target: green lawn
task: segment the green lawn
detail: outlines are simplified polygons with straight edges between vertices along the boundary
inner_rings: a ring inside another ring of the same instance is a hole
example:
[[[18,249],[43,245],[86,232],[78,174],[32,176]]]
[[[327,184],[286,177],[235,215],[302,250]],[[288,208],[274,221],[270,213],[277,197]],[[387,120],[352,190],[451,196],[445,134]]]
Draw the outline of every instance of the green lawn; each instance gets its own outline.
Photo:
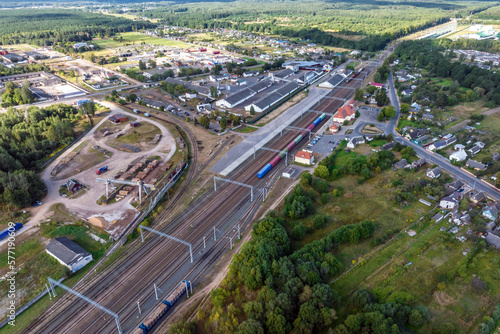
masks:
[[[368,145],[372,147],[377,147],[382,146],[388,142],[385,140],[374,140],[368,143]]]
[[[254,127],[248,126],[245,126],[238,128],[232,131],[234,131],[242,133],[250,133],[258,130],[259,129]]]
[[[432,80],[436,85],[441,86],[450,86],[453,81],[451,78],[431,78],[431,82]]]

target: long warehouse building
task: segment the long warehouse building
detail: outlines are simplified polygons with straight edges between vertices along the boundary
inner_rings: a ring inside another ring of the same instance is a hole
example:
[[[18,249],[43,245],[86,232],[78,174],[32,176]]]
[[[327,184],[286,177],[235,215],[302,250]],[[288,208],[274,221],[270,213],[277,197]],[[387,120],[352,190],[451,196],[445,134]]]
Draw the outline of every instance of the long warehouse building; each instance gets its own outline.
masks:
[[[216,102],[216,107],[229,108],[233,108],[236,106],[249,99],[258,93],[268,88],[273,84],[271,80],[265,79],[239,91],[227,97]]]
[[[299,85],[293,82],[290,82],[266,96],[260,99],[253,103],[246,106],[245,109],[246,111],[250,111],[253,106],[255,112],[262,112],[268,109],[274,104],[287,97],[299,88]]]

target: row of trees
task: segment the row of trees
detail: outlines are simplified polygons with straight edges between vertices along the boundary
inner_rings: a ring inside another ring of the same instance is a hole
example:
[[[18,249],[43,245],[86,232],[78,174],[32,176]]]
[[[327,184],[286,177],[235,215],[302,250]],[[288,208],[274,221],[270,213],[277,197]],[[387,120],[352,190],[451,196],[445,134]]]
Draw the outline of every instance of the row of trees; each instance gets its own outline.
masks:
[[[6,82],[5,86],[5,90],[1,97],[2,103],[1,102],[2,107],[8,107],[25,104],[29,104],[35,101],[35,99],[30,89],[30,83],[26,79],[21,88],[16,88],[13,82],[11,81]]]
[[[6,113],[0,115],[0,203],[5,203],[19,207],[30,205],[34,201],[40,199],[44,185],[36,171],[47,158],[58,148],[72,142],[74,138],[72,122],[81,117],[73,107],[61,104],[57,104],[42,109],[31,106],[24,112],[9,108]]]

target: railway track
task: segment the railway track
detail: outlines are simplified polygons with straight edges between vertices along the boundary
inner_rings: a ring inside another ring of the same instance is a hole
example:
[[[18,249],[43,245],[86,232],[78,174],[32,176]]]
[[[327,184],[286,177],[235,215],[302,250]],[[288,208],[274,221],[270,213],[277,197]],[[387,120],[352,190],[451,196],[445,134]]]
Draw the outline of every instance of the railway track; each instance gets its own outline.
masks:
[[[248,189],[229,184],[219,186],[217,192],[211,190],[204,194],[194,206],[179,215],[161,229],[164,232],[192,243],[197,258],[193,267],[186,263],[188,259],[186,247],[158,237],[148,238],[148,242],[140,245],[137,241],[125,254],[126,260],[95,277],[87,284],[79,287],[80,292],[119,314],[124,330],[133,330],[138,323],[136,300],[145,305],[154,300],[153,282],[160,286],[172,282],[176,282],[168,285],[174,286],[180,279],[176,280],[176,273],[184,269],[186,273],[181,277],[195,281],[215,262],[223,251],[217,250],[222,240],[211,246],[210,250],[200,256],[203,236],[210,235],[214,225],[223,231],[224,226],[231,226],[232,216],[236,214],[248,204]],[[117,331],[113,319],[102,318],[102,314],[89,306],[76,300],[71,296],[65,296],[55,304],[61,306],[49,309],[28,328],[25,333],[105,333]],[[266,184],[266,179],[259,180],[256,176],[257,171],[272,158],[274,152],[260,151],[256,160],[244,163],[231,174],[231,179],[245,183],[251,183],[256,190]],[[267,146],[281,150],[296,134],[290,131],[270,142]],[[331,112],[342,104],[340,100],[329,99],[328,105],[322,107],[324,112]],[[303,127],[317,116],[311,113],[296,122],[296,126]],[[354,90],[340,88],[333,94],[348,97]],[[54,313],[63,313],[57,318],[53,317]],[[167,265],[165,258],[172,259]],[[227,236],[229,229],[222,236]],[[194,175],[188,181],[192,182]],[[70,324],[66,319],[72,319]],[[189,170],[196,171],[196,167]]]

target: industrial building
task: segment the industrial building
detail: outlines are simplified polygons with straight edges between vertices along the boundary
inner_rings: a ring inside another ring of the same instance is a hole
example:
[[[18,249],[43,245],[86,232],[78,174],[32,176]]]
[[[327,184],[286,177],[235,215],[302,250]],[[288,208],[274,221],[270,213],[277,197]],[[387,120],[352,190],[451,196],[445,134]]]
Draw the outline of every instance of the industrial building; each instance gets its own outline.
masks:
[[[332,77],[325,81],[319,84],[319,87],[332,89],[338,86],[345,78],[343,75],[339,74],[336,74],[332,76]]]
[[[69,268],[73,273],[80,269],[93,260],[92,254],[71,240],[66,237],[60,237],[54,239],[47,245],[45,249],[47,253],[53,257],[59,262],[63,265]]]
[[[263,112],[274,104],[285,98],[298,89],[299,85],[293,82],[291,82],[278,89],[272,92],[266,96],[246,106],[245,109],[246,111],[250,111],[253,106],[255,112]]]
[[[272,85],[272,81],[268,79],[265,79],[239,91],[227,97],[216,102],[217,107],[229,108],[233,108],[257,94],[268,88]]]

